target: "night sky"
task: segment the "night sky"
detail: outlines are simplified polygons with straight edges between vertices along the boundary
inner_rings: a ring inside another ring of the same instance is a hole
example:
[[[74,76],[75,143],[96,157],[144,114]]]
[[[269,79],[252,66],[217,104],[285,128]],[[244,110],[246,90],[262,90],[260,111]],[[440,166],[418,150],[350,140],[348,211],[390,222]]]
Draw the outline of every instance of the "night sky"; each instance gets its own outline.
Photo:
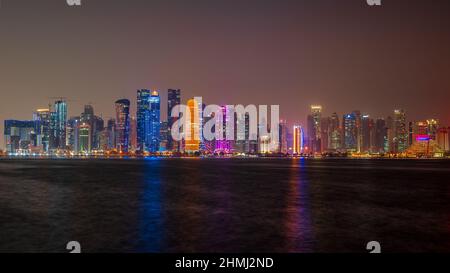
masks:
[[[134,103],[137,89],[144,88],[162,90],[164,119],[166,108],[166,89],[171,88],[182,88],[183,101],[195,95],[202,95],[207,104],[280,104],[281,116],[291,122],[304,122],[310,104],[322,104],[326,115],[336,111],[341,115],[356,109],[375,117],[385,117],[396,108],[406,109],[409,121],[435,117],[450,126],[450,0],[383,0],[383,7],[369,7],[364,0],[85,0],[80,8],[67,7],[65,0],[0,0],[0,93],[1,147],[3,147],[3,119],[31,119],[34,109],[45,107],[57,97],[68,97],[70,116],[79,115],[85,103],[93,103],[96,113],[106,118],[113,116],[114,101],[120,98],[130,98]]]

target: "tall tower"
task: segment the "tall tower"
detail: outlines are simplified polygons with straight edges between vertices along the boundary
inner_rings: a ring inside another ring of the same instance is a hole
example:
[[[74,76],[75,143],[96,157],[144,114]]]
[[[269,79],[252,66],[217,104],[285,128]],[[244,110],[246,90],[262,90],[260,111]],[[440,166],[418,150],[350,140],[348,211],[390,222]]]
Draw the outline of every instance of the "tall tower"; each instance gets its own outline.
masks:
[[[298,155],[303,153],[303,139],[304,141],[303,135],[303,131],[302,127],[298,125],[294,125],[293,128],[293,149],[292,151],[293,155]]]
[[[116,147],[119,152],[126,153],[128,152],[129,143],[130,121],[129,115],[130,111],[130,101],[127,99],[123,99],[116,101],[115,105],[116,115],[116,136],[115,134],[116,140]]]
[[[184,129],[190,131],[190,137],[184,136],[186,137],[185,142],[185,151],[189,153],[195,153],[200,151],[200,131],[199,106],[198,102],[197,102],[194,98],[187,101],[187,107],[189,108],[190,112],[190,123],[186,124],[189,125]]]
[[[308,117],[308,140],[311,152],[314,153],[321,153],[322,151],[321,138],[321,132],[322,110],[322,106],[318,105],[312,105],[311,108],[311,113]]]
[[[56,148],[63,149],[65,149],[66,145],[66,136],[67,114],[67,103],[66,101],[61,99],[61,100],[56,101],[54,105],[54,132]]]
[[[178,152],[180,151],[180,147],[179,143],[174,141],[171,134],[171,129],[173,125],[177,120],[178,118],[172,116],[172,111],[174,107],[181,104],[181,90],[179,89],[169,89],[168,92],[168,108],[167,106],[168,111],[167,116],[168,130],[168,134],[167,147],[168,151]]]
[[[137,91],[137,98],[136,121],[136,131],[137,145],[136,149],[142,152],[146,150],[146,131],[145,129],[149,127],[149,116],[148,112],[150,107],[150,90],[143,89]]]
[[[357,132],[356,117],[354,113],[350,114],[348,114],[344,115],[343,119],[344,141],[344,148],[349,152],[356,152],[357,150]]]
[[[149,119],[148,117],[149,123],[148,122],[149,127],[146,130],[146,142],[148,151],[154,153],[159,151],[160,143],[160,97],[158,91],[153,91],[149,99],[150,106],[148,111]]]
[[[402,153],[406,151],[408,147],[408,132],[406,120],[406,115],[404,111],[402,110],[395,110],[394,113],[394,152],[397,153]]]
[[[341,148],[341,133],[339,119],[337,113],[333,113],[330,119],[329,123],[329,127],[328,131],[329,135],[328,139],[329,141],[329,148],[333,150],[337,150]]]

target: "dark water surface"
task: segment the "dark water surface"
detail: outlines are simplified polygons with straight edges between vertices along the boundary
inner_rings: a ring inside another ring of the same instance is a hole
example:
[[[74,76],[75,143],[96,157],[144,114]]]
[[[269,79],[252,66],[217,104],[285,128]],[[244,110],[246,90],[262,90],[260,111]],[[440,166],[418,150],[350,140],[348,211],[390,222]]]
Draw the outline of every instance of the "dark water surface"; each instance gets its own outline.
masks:
[[[66,252],[65,247],[68,241],[80,241],[83,252],[366,252],[365,247],[368,241],[380,241],[383,252],[450,252],[450,161],[376,160],[326,160],[254,159],[250,160],[230,159],[162,159],[143,160],[0,160],[0,252]]]

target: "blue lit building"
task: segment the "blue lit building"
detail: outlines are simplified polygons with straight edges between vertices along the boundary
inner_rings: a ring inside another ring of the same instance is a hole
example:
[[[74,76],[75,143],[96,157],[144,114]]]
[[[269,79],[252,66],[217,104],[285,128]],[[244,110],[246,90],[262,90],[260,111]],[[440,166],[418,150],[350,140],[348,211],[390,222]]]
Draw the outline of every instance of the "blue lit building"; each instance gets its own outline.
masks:
[[[7,153],[19,153],[17,152],[29,153],[33,147],[39,146],[41,142],[41,123],[39,120],[29,121],[9,120],[5,120],[4,125],[4,133],[6,149]]]
[[[149,99],[149,108],[146,119],[148,122],[145,129],[146,135],[145,144],[146,142],[146,151],[153,153],[159,152],[161,136],[160,138],[160,97],[158,91],[153,91]]]
[[[349,152],[356,152],[357,150],[357,118],[356,116],[353,112],[352,114],[348,114],[344,115],[343,119],[344,141],[344,148]]]
[[[137,91],[137,102],[136,123],[137,150],[142,152],[146,150],[146,127],[149,127],[149,120],[150,116],[148,112],[150,109],[150,98],[151,94],[150,90],[143,89]]]
[[[53,134],[54,134],[55,143],[54,148],[65,149],[66,147],[66,136],[67,114],[67,102],[63,100],[59,100],[55,102],[54,107],[54,116],[53,114],[54,122],[54,130]]]

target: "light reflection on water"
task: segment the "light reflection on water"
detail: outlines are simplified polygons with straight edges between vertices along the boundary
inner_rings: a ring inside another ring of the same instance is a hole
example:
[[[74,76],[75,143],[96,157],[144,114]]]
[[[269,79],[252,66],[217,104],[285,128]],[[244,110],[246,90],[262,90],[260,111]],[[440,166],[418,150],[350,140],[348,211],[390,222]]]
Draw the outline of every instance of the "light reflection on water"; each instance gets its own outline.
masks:
[[[247,160],[235,159],[216,160],[212,159],[196,160],[147,158],[139,160],[0,160],[0,252],[65,252],[65,244],[72,240],[80,241],[84,252],[326,252],[365,252],[365,244],[372,240],[380,241],[385,252],[405,251],[410,252],[450,252],[450,206],[449,161],[378,161],[286,159],[282,160],[262,159]]]

